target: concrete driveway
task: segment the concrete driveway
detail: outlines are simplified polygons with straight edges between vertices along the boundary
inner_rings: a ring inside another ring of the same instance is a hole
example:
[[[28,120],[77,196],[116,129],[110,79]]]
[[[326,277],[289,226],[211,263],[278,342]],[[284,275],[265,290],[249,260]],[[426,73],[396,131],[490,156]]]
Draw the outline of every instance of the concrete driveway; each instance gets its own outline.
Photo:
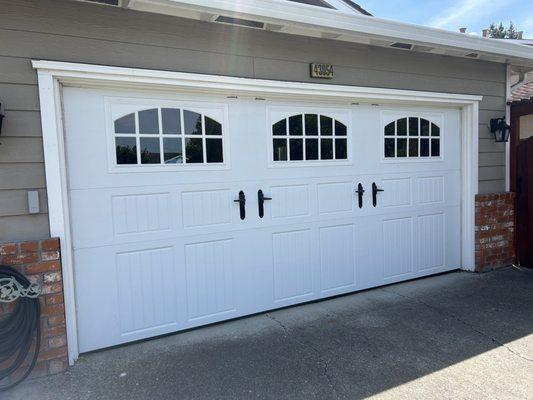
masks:
[[[533,399],[533,271],[510,268],[485,274],[458,272],[371,290],[316,303],[272,312],[118,348],[82,356],[77,364],[65,374],[29,382],[2,397],[6,399],[115,399],[346,399],[373,397],[381,399],[437,398],[444,399]]]

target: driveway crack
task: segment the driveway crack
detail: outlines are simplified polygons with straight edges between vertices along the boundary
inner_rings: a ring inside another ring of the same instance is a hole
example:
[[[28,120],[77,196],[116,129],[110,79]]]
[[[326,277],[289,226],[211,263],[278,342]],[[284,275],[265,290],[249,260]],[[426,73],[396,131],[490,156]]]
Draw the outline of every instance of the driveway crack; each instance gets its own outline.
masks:
[[[512,354],[526,361],[533,362],[533,359],[523,355],[516,351],[506,344],[502,342],[496,338],[484,332],[472,324],[464,320],[453,313],[432,305],[413,297],[402,294],[390,289],[381,288],[379,289],[383,291],[389,293],[394,294],[405,299],[421,304],[430,309],[438,313],[452,318],[466,326],[473,331],[484,337],[499,346],[504,348]]]
[[[310,349],[315,354],[318,361],[323,367],[322,371],[322,375],[327,379],[328,384],[332,390],[335,398],[338,399],[339,395],[337,388],[329,371],[330,361],[332,360],[324,358],[319,350],[313,346],[299,340],[293,335],[290,335],[290,329],[284,324],[279,320],[270,314],[266,312],[266,317],[270,319],[274,322],[281,327],[284,332],[284,336],[288,339],[296,343],[305,349]]]

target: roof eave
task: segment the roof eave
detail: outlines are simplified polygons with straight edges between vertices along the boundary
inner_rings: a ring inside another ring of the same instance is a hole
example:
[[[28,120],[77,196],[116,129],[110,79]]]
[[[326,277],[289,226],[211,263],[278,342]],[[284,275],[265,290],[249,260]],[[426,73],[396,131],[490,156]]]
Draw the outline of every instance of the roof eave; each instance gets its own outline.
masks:
[[[492,39],[485,38],[412,24],[355,14],[351,14],[282,0],[252,0],[244,2],[237,2],[233,0],[129,0],[124,3],[124,7],[138,10],[208,20],[210,15],[222,15],[262,22],[278,26],[288,27],[287,33],[294,28],[300,35],[319,36],[328,33],[332,39],[360,42],[367,37],[370,45],[372,39],[388,41],[402,41],[417,45],[460,51],[466,53],[479,53],[493,58],[492,61],[507,63],[523,66],[533,67],[533,47]]]

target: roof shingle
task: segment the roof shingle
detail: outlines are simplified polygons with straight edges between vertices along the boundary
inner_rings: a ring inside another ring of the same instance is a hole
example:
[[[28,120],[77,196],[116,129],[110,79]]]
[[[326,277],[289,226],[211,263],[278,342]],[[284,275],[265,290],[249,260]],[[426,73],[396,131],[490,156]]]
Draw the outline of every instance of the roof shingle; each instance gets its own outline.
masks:
[[[517,88],[512,91],[511,97],[511,101],[514,102],[518,102],[522,101],[533,100],[533,82],[529,82],[521,85]]]

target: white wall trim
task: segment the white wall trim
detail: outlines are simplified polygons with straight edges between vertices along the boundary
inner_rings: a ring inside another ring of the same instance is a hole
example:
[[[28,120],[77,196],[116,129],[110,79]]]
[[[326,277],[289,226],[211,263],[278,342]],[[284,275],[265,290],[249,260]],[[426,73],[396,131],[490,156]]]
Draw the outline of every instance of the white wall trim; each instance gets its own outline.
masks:
[[[512,85],[511,81],[512,73],[512,68],[509,63],[506,68],[506,107],[505,117],[506,123],[510,125],[511,113],[511,108],[509,104],[507,104],[511,99],[512,95]],[[505,191],[510,191],[511,180],[510,173],[510,139],[505,144]]]
[[[63,119],[60,84],[59,80],[55,78],[53,74],[49,72],[38,71],[38,79],[44,154],[48,204],[52,208],[48,210],[49,215],[50,233],[52,237],[58,237],[60,242],[66,324],[69,364],[73,364],[78,355],[75,299],[74,294],[74,283],[69,209],[63,127]]]
[[[139,69],[46,61],[32,61],[32,65],[38,72],[38,78],[46,177],[48,194],[49,219],[51,235],[60,237],[61,245],[69,358],[71,365],[78,358],[75,296],[69,204],[61,95],[61,85],[149,88],[153,90],[181,90],[199,93],[218,93],[230,95],[256,96],[289,99],[307,99],[311,96],[318,101],[326,100],[333,103],[385,101],[391,103],[449,106],[462,109],[462,168],[461,172],[462,198],[461,202],[462,218],[462,269],[473,270],[475,265],[474,249],[475,213],[475,197],[478,187],[478,104],[482,97],[455,94],[321,84],[288,82]]]

